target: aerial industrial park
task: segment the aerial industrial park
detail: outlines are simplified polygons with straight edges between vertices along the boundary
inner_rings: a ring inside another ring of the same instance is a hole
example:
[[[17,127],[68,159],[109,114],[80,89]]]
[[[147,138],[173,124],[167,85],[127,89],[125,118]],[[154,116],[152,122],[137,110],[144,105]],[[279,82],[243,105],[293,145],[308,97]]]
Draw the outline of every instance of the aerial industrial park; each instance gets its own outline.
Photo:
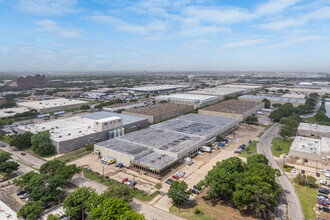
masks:
[[[330,58],[329,54],[330,0],[223,0],[219,1],[165,0],[0,0],[0,140],[0,220],[256,220],[330,220]]]
[[[265,213],[265,218],[280,219],[298,219],[306,214],[302,207],[307,203],[301,194],[301,187],[312,187],[316,194],[313,206],[318,207],[309,210],[313,216],[329,217],[327,200],[317,197],[317,185],[321,184],[320,192],[328,189],[330,170],[329,123],[323,115],[329,114],[324,109],[329,100],[328,93],[322,93],[330,89],[330,85],[301,85],[301,79],[297,79],[293,76],[288,79],[271,77],[272,85],[265,83],[257,83],[249,77],[245,82],[234,74],[227,78],[220,74],[219,79],[207,80],[208,73],[194,75],[176,74],[177,79],[168,80],[166,84],[155,84],[155,80],[142,73],[143,83],[129,88],[121,85],[113,88],[111,79],[100,75],[98,83],[92,84],[87,75],[81,75],[72,87],[62,87],[63,84],[49,80],[46,74],[44,84],[31,84],[29,89],[13,81],[2,86],[3,102],[1,112],[2,127],[1,132],[2,152],[10,152],[12,160],[20,165],[8,175],[3,174],[2,184],[0,200],[13,212],[19,212],[20,208],[29,203],[28,198],[35,198],[32,190],[25,192],[26,196],[15,195],[23,189],[14,183],[35,170],[43,170],[48,163],[63,161],[67,166],[72,165],[84,172],[84,177],[74,172],[68,182],[74,185],[62,188],[67,192],[73,186],[80,187],[82,183],[95,189],[97,193],[104,193],[111,183],[120,185],[128,190],[134,189],[132,207],[140,202],[140,194],[145,196],[141,201],[147,201],[143,209],[137,209],[148,219],[155,215],[144,211],[150,209],[178,219],[184,217],[179,213],[168,212],[176,206],[170,192],[177,182],[186,184],[191,195],[184,198],[181,204],[184,213],[206,204],[202,197],[213,187],[205,182],[217,163],[238,158],[244,163],[263,153],[272,168],[281,170],[281,180],[277,184],[282,189],[274,198],[283,196],[284,200],[277,203],[270,212]],[[49,214],[66,217],[65,201],[68,193],[59,195],[60,204],[46,199],[47,208],[41,212],[40,219],[47,219]],[[234,207],[221,206],[226,212],[226,217],[240,218],[242,211]],[[299,179],[307,176],[314,181],[313,186],[300,186]],[[38,136],[48,140],[48,145],[39,145],[35,143]],[[204,214],[212,216],[212,206]],[[130,81],[128,74],[120,82]],[[301,92],[291,92],[291,88],[298,88]],[[18,77],[19,83],[24,83],[22,77]],[[255,215],[251,213],[248,218],[254,219]],[[278,86],[279,90],[273,90],[274,86]],[[76,94],[71,91],[84,91]],[[306,77],[305,81],[314,82]],[[315,93],[316,89],[323,92]]]

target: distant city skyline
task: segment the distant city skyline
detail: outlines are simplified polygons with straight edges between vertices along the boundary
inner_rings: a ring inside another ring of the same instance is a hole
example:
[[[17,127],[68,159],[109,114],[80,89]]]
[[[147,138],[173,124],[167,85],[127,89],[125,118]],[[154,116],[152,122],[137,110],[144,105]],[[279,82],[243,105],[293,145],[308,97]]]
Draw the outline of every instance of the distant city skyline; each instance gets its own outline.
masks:
[[[143,0],[139,1],[119,0],[8,0],[0,0],[0,71],[169,71],[173,70],[178,71],[294,71],[330,71],[330,0],[250,0],[180,0],[176,1],[162,0]]]

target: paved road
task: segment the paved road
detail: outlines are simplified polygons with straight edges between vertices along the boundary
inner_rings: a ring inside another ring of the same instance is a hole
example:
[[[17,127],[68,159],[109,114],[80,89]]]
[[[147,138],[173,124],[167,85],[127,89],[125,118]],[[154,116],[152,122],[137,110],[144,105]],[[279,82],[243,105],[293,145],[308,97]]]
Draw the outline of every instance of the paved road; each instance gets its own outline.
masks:
[[[280,203],[276,211],[276,218],[281,219],[303,220],[304,218],[300,201],[294,188],[292,184],[280,167],[276,162],[272,154],[271,149],[271,143],[273,138],[277,136],[280,126],[279,124],[275,124],[270,128],[268,129],[260,139],[257,148],[257,152],[265,154],[271,165],[275,169],[280,169],[281,175],[278,180],[285,194],[288,205],[288,209],[284,208],[283,202],[283,198],[279,200]]]
[[[19,150],[15,150],[6,143],[0,141],[0,145],[6,145],[6,147],[1,147],[1,150],[3,150],[12,154],[12,158],[17,161],[27,165],[36,169],[39,169],[41,165],[45,163],[46,161],[35,156],[29,153],[27,153],[26,151],[24,156],[20,154],[24,151]]]

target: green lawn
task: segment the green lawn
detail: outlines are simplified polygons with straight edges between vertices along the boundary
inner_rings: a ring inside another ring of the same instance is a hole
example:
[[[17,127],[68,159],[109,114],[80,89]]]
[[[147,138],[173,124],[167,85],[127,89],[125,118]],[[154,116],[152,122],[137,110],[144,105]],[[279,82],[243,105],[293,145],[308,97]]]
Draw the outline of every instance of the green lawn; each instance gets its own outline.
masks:
[[[316,120],[314,116],[308,118],[305,118],[301,119],[305,122],[306,121],[316,123]]]
[[[68,163],[85,156],[93,152],[91,151],[93,150],[88,150],[85,147],[78,149],[74,151],[67,153],[64,155],[55,159],[60,160],[66,163]]]
[[[214,220],[214,218],[212,218],[201,213],[202,214],[196,214],[194,213],[197,208],[187,209],[180,209],[174,205],[170,207],[169,211],[174,214],[184,218],[186,219],[193,220]],[[200,209],[200,206],[199,208],[202,212],[204,211]]]
[[[265,132],[260,132],[257,136],[257,137],[261,137],[264,133]]]
[[[279,156],[284,153],[287,155],[288,155],[290,148],[291,145],[293,141],[293,139],[288,139],[284,140],[283,138],[274,138],[272,141],[272,147],[271,145],[272,154],[277,157],[281,157]]]
[[[83,169],[85,178],[89,179],[102,184],[108,187],[112,185],[115,186],[122,186],[129,187],[133,192],[134,190],[134,196],[135,198],[140,200],[146,202],[150,201],[159,194],[159,191],[157,191],[149,195],[143,192],[130,187],[122,184],[105,178],[104,182],[102,182],[102,176],[99,175],[90,171],[90,170]]]
[[[0,141],[2,141],[8,143],[9,143],[9,142],[11,138],[9,136],[3,135],[0,134]]]
[[[245,150],[239,155],[246,158],[252,156],[256,154],[256,146],[258,142],[256,141],[252,141],[245,149]]]
[[[317,202],[316,200],[318,192],[317,188],[311,188],[307,186],[302,186],[296,183],[294,185],[298,195],[303,209],[304,217],[307,219],[313,219],[313,220],[317,218],[317,215],[313,209]]]

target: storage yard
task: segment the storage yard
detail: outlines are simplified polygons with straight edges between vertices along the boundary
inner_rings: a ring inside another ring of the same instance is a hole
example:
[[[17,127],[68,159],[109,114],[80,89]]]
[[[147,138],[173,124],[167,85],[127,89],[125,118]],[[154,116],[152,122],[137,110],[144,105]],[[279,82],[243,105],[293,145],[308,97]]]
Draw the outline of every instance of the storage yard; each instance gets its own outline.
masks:
[[[71,109],[79,108],[83,105],[88,105],[89,103],[85,101],[70,99],[58,98],[60,99],[55,99],[39,101],[25,102],[17,103],[18,106],[21,107],[38,110],[37,111],[41,114],[50,112],[61,111]]]
[[[238,100],[229,100],[224,102],[223,102],[213,105],[207,107],[199,110],[198,113],[204,115],[216,116],[221,117],[227,117],[236,119],[240,121],[242,121],[248,117],[249,116],[256,113],[259,110],[263,108],[264,104],[265,103],[252,101]]]
[[[101,141],[140,129],[146,127],[148,124],[147,119],[144,118],[107,112],[99,112],[90,114],[51,121],[44,123],[27,125],[18,127],[17,130],[19,133],[23,133],[27,131],[34,133],[49,130],[51,134],[51,139],[57,153],[65,153],[82,147],[90,143],[94,143],[98,141]],[[106,126],[99,127],[103,123],[110,123]],[[114,124],[116,120],[121,122]]]
[[[149,123],[155,123],[175,117],[179,115],[182,115],[186,113],[194,110],[194,107],[190,105],[186,105],[170,103],[161,103],[159,104],[150,104],[145,106],[133,108],[122,112],[124,114],[142,117],[147,118]]]
[[[159,96],[155,97],[156,102],[157,101],[161,101],[163,100],[176,104],[180,104],[191,105],[195,107],[193,108],[199,108],[219,102],[219,97],[215,96],[203,95],[191,94],[181,93],[177,93],[179,94],[174,94],[162,96]]]

